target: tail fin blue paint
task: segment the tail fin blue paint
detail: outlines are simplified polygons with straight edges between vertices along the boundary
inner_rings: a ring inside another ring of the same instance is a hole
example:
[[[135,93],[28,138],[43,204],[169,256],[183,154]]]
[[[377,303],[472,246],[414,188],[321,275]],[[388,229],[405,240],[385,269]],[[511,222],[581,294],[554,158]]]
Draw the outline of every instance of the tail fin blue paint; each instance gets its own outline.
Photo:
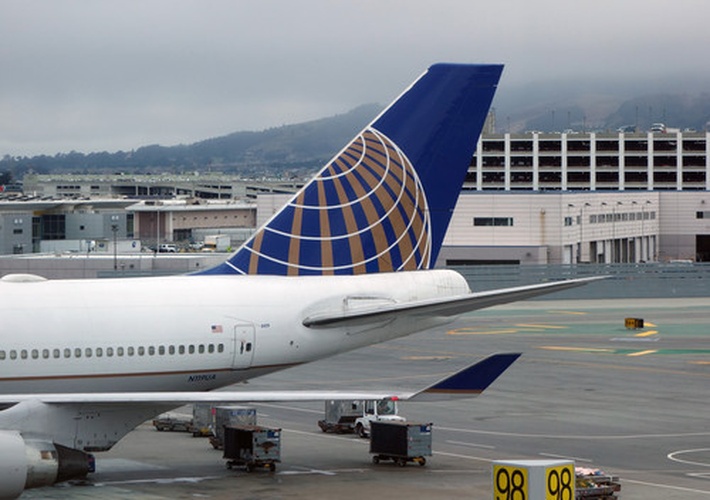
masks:
[[[358,274],[430,268],[435,262],[502,71],[502,65],[472,65],[436,64],[430,68],[345,148],[279,212],[225,262],[202,274],[245,274],[300,275]]]

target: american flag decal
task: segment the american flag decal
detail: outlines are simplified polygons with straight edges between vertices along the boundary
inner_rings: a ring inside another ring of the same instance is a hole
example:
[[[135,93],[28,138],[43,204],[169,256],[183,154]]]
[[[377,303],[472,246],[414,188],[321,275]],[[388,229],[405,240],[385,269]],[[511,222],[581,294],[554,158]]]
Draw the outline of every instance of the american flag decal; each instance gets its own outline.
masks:
[[[211,332],[214,333],[221,333],[223,332],[223,328],[222,325],[211,325]]]

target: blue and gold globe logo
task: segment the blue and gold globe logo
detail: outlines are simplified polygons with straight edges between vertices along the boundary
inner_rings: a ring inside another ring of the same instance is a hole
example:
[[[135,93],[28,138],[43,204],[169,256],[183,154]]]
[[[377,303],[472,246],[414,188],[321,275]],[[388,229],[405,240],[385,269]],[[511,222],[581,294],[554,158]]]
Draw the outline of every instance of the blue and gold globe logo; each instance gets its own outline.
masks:
[[[283,210],[253,237],[231,263],[240,272],[247,274],[323,275],[332,274],[356,274],[419,269],[429,267],[431,254],[430,223],[425,194],[413,166],[399,148],[382,133],[370,128],[358,136],[307,185],[297,194]]]

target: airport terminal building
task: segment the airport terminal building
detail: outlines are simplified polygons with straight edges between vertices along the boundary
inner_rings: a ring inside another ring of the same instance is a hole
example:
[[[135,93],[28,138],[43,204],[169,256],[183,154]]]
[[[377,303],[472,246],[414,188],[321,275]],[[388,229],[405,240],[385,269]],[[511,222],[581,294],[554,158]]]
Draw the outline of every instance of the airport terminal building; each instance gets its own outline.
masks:
[[[685,261],[710,261],[710,133],[667,131],[663,133],[562,133],[484,134],[479,141],[438,260],[436,265],[622,263]],[[115,237],[120,252],[129,242],[132,249],[163,242],[196,241],[206,234],[233,234],[232,246],[240,244],[252,228],[269,219],[299,186],[277,182],[271,187],[266,182],[251,183],[221,175],[218,182],[206,175],[191,184],[181,177],[152,180],[141,177],[114,176],[102,180],[92,176],[35,176],[25,187],[26,201],[0,201],[0,251],[4,254],[72,250],[70,242],[96,240],[98,247],[111,254]],[[36,197],[27,196],[30,188]]]
[[[710,133],[668,131],[664,133],[558,133],[486,134],[480,139],[438,261],[438,265],[496,263],[545,264],[662,262],[675,260],[710,261]]]

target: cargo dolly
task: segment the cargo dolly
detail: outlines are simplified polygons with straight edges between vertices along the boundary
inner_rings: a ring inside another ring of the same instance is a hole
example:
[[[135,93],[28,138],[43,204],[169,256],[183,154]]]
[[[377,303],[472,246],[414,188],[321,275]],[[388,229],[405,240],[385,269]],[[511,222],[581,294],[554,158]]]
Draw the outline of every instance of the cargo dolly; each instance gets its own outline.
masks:
[[[236,466],[244,466],[249,473],[259,467],[264,467],[273,472],[276,467],[276,463],[280,461],[281,429],[249,425],[241,426],[224,426],[224,458],[228,459],[227,468],[231,469]]]
[[[426,456],[431,456],[431,441],[432,423],[422,424],[404,422],[376,422],[371,423],[371,432],[370,451],[373,463],[377,464],[384,460],[391,460],[402,468],[409,462],[414,462],[423,467],[426,463]]]

